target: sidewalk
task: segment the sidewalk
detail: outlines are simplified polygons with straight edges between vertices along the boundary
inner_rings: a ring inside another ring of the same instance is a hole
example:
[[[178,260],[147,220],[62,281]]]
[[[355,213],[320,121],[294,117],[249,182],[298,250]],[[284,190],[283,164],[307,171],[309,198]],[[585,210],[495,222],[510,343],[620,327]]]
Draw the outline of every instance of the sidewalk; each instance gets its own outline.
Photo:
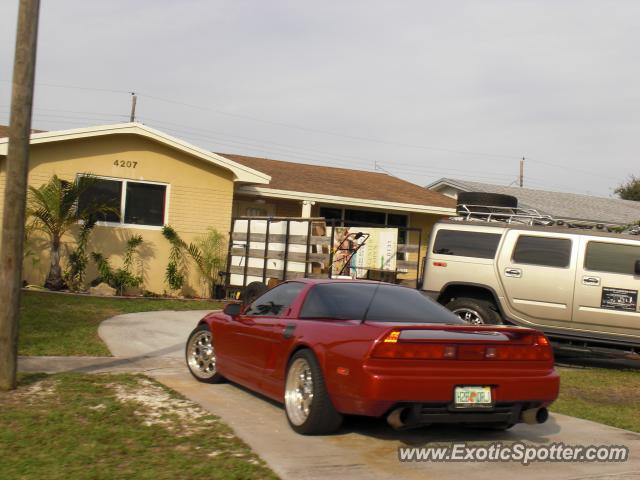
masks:
[[[159,370],[171,372],[180,368],[184,369],[184,362],[166,356],[161,359],[144,356],[121,358],[123,357],[84,357],[78,356],[74,357],[62,356],[21,356],[18,360],[18,371],[28,373],[47,373],[51,374],[68,372],[85,373],[147,373]]]

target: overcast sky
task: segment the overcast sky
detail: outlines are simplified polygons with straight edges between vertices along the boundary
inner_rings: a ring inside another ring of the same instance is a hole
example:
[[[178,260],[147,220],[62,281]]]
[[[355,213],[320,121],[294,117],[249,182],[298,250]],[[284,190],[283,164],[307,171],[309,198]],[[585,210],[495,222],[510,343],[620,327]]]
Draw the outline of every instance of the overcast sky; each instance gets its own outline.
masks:
[[[517,180],[519,157],[526,156],[525,186],[606,196],[631,173],[640,174],[640,3],[636,1],[420,1],[274,0],[176,1],[158,0],[99,1],[43,0],[41,12],[33,128],[62,129],[128,121],[131,91],[138,91],[138,121],[212,150],[302,162],[374,170],[374,165],[423,186],[443,176],[504,184]],[[1,0],[0,13],[0,123],[7,124],[18,0]]]

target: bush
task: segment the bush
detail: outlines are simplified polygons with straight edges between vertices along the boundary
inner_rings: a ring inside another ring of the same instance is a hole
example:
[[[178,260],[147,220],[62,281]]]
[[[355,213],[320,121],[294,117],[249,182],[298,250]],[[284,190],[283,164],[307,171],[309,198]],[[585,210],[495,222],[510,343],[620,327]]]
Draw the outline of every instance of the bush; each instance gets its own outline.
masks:
[[[128,238],[124,256],[123,267],[114,270],[111,266],[108,259],[104,257],[101,253],[92,252],[92,257],[97,267],[99,275],[92,283],[94,286],[104,282],[115,288],[119,295],[123,295],[126,288],[136,288],[143,284],[143,275],[134,275],[131,271],[137,258],[139,261],[138,249],[143,242],[142,236],[138,235]]]
[[[165,280],[171,290],[180,290],[184,285],[189,266],[188,262],[189,258],[196,264],[199,273],[207,291],[207,295],[211,298],[215,297],[216,287],[220,282],[220,272],[224,267],[226,259],[226,237],[213,228],[208,228],[206,234],[197,238],[195,242],[187,244],[172,227],[167,225],[162,230],[163,236],[170,242],[171,246],[169,261],[165,271]]]

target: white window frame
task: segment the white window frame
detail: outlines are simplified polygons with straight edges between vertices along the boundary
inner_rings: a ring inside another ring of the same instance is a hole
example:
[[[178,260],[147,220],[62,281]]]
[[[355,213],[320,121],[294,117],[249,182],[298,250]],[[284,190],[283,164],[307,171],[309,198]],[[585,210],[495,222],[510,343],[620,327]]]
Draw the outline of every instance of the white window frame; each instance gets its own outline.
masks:
[[[120,213],[121,222],[97,221],[96,225],[101,226],[140,229],[149,230],[160,230],[165,226],[169,224],[169,206],[170,200],[171,184],[162,182],[132,179],[128,178],[104,176],[88,174],[78,174],[77,177],[91,177],[99,179],[114,181],[118,181],[122,183]],[[163,217],[164,221],[162,226],[124,223],[125,214],[127,182],[148,184],[165,186],[165,201]]]

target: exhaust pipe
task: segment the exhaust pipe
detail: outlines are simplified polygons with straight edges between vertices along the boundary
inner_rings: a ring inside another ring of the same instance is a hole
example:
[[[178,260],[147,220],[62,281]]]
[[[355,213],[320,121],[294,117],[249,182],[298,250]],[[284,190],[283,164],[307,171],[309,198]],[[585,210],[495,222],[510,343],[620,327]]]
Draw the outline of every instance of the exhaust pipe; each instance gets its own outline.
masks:
[[[410,407],[398,407],[391,412],[387,417],[387,421],[390,426],[396,430],[402,430],[408,428],[407,420],[409,416],[410,412]]]
[[[523,411],[521,415],[521,419],[524,423],[531,424],[541,424],[547,421],[549,415],[548,411],[544,406],[539,408],[534,408]]]

